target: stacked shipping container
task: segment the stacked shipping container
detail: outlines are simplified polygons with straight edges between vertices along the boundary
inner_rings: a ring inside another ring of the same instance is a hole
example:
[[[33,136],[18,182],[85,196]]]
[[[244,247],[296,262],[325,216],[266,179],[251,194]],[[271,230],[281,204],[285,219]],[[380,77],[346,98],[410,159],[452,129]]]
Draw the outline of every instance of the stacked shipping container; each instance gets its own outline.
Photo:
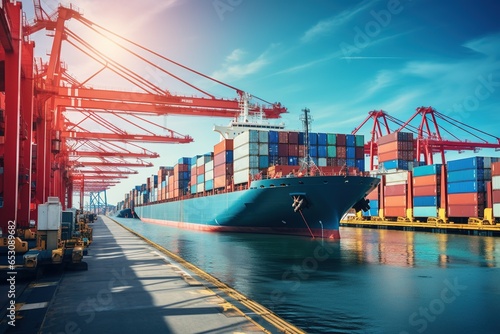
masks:
[[[500,218],[500,162],[493,162],[491,166],[492,182],[491,181],[492,189],[492,200],[493,216],[499,218]]]
[[[213,159],[214,167],[214,189],[225,188],[231,184],[231,177],[233,174],[233,139],[225,139],[220,142],[214,146],[214,161]]]
[[[402,171],[400,172],[391,173],[385,175],[384,200],[384,217],[407,217],[408,201],[408,181],[409,171]]]
[[[448,162],[447,179],[447,199],[448,203],[447,212],[447,217],[482,217],[486,206],[486,188],[485,181],[491,180],[491,161],[496,158],[479,157],[472,157]]]
[[[378,157],[379,165],[383,165],[386,170],[397,169],[412,170],[415,152],[414,148],[413,133],[395,132],[388,135],[378,138],[377,142],[378,150]]]
[[[415,167],[413,170],[413,217],[437,217],[441,199],[441,174],[442,164],[434,164],[425,166]]]

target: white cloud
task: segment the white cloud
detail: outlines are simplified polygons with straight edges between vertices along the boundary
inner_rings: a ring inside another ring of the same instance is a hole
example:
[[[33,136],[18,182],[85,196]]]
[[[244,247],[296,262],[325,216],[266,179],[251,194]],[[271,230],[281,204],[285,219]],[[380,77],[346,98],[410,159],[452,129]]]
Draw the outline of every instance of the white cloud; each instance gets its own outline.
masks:
[[[489,35],[481,38],[470,41],[464,44],[463,46],[468,48],[476,52],[481,53],[488,56],[496,56],[500,55],[500,43],[498,42],[500,39],[500,33]]]
[[[225,59],[225,61],[222,65],[221,69],[214,72],[211,76],[221,81],[238,79],[248,75],[254,74],[260,70],[270,62],[268,58],[268,51],[264,52],[253,59],[245,61],[246,52],[240,49],[234,49]]]
[[[311,41],[320,36],[328,33],[335,28],[341,26],[350,21],[359,13],[364,11],[371,7],[373,3],[377,2],[379,0],[365,0],[355,7],[353,9],[345,10],[338,14],[325,20],[322,20],[305,32],[301,38],[301,41],[306,43]]]

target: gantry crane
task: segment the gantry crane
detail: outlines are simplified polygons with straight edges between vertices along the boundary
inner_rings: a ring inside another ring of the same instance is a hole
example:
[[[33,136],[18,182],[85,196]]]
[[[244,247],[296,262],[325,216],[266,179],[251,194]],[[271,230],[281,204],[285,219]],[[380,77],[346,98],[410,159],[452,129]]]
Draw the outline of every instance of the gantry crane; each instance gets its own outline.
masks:
[[[0,13],[0,59],[4,62],[5,74],[0,82],[0,127],[0,166],[3,172],[1,186],[0,228],[5,232],[9,221],[16,222],[18,228],[28,227],[30,219],[36,219],[36,205],[45,202],[49,196],[58,196],[64,207],[71,206],[72,191],[79,191],[82,196],[85,192],[106,189],[129,175],[132,168],[153,166],[146,159],[158,157],[156,153],[139,146],[139,142],[184,143],[191,142],[193,138],[162,127],[146,118],[152,115],[175,115],[208,116],[235,118],[244,110],[248,114],[262,113],[269,118],[277,118],[287,110],[278,103],[271,103],[251,96],[242,90],[209,77],[119,36],[84,18],[76,6],[59,6],[55,12],[49,15],[43,9],[39,0],[34,0],[35,20],[29,24],[23,20],[22,3],[1,0]],[[111,34],[127,46],[119,46],[158,72],[175,79],[202,94],[202,97],[177,95],[143,77],[99,50],[64,25],[69,19],[74,19],[98,34]],[[235,91],[237,95],[231,99],[218,98],[165,69],[154,61],[145,59],[144,52],[165,62]],[[67,73],[67,66],[62,62],[61,47],[64,42],[95,61],[101,68],[81,82]],[[135,91],[101,90],[90,87],[90,82],[105,71],[110,71],[133,86]],[[53,42],[48,63],[34,59],[34,44],[29,39],[32,34],[43,29],[53,32]],[[126,130],[109,117],[135,125]],[[79,121],[68,115],[72,113],[80,115]],[[250,103],[250,99],[260,100],[261,104]],[[96,131],[92,124],[99,126],[104,131]],[[137,47],[142,55],[130,48]]]
[[[476,152],[482,148],[487,148],[500,150],[500,138],[447,116],[437,111],[433,107],[416,107],[416,112],[405,122],[391,116],[386,112],[381,110],[377,111],[370,111],[367,117],[357,128],[352,131],[352,134],[356,134],[370,119],[374,119],[370,138],[365,144],[365,154],[369,154],[370,158],[370,170],[374,170],[374,157],[377,156],[377,139],[385,135],[395,132],[404,131],[413,133],[415,142],[414,146],[416,151],[415,156],[417,161],[427,164],[434,164],[433,154],[440,154],[442,164],[446,162],[445,151],[472,151]],[[418,115],[422,118],[418,126],[413,125],[410,123],[416,119]],[[467,136],[474,139],[464,139],[459,137],[463,137]],[[450,129],[442,125],[444,123],[452,128]],[[444,132],[450,140],[442,136]],[[485,138],[493,139],[493,141],[489,141]],[[442,124],[437,123],[439,119]]]

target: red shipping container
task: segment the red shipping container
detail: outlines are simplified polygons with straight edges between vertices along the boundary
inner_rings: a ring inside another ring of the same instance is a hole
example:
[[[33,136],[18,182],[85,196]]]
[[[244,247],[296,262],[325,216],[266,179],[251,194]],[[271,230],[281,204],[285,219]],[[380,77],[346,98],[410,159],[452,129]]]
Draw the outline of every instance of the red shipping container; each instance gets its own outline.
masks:
[[[336,134],[336,145],[339,146],[346,146],[346,135],[344,134]]]
[[[197,169],[197,175],[201,175],[205,173],[205,165],[200,165],[202,166],[198,166]]]
[[[428,175],[426,176],[422,176],[414,177],[413,180],[413,187],[428,186],[432,185],[436,186],[440,185],[440,181],[441,179],[440,175]]]
[[[389,217],[406,217],[406,207],[386,207],[384,210],[384,216]]]
[[[278,141],[281,145],[282,144],[288,143],[288,132],[284,131],[280,131],[282,132],[278,132]]]
[[[279,144],[278,145],[278,155],[281,157],[288,157],[288,144],[285,144],[281,143]]]
[[[288,155],[294,157],[298,157],[299,155],[299,150],[298,145],[292,144],[291,143],[288,147]]]
[[[305,153],[305,146],[303,145],[299,145],[298,148],[298,156],[300,157],[304,157]]]
[[[414,186],[413,189],[413,196],[438,196],[440,193],[440,188],[435,185],[431,185],[427,186]]]
[[[221,153],[223,151],[233,150],[233,139],[225,139],[215,145],[214,148],[214,155]]]
[[[288,136],[288,140],[289,144],[298,144],[299,134],[298,132],[289,132]]]
[[[401,207],[406,208],[407,200],[406,196],[405,195],[401,196],[389,196],[385,195],[384,200],[384,205],[386,208],[389,207]]]
[[[448,205],[447,212],[447,216],[450,217],[460,217],[464,218],[473,217],[482,217],[484,213],[484,206],[470,205]]]
[[[228,152],[229,151],[222,151],[218,153],[214,156],[214,166],[216,166],[224,164],[227,162],[226,160]]]
[[[389,185],[385,186],[384,191],[385,196],[397,196],[406,195],[407,191],[407,185],[405,184],[398,184],[394,185]]]
[[[214,177],[227,176],[229,176],[233,174],[233,163],[229,163],[231,164],[227,164],[219,165],[214,167]]]
[[[364,157],[364,147],[356,147],[355,150],[355,159],[363,159]]]
[[[499,176],[500,174],[500,162],[495,162],[491,164],[491,172],[492,176]]]
[[[379,198],[379,187],[378,185],[375,189],[366,196],[366,199],[374,200],[378,200]]]
[[[347,157],[347,150],[345,146],[337,146],[336,150],[337,156],[337,158],[346,159]]]
[[[493,203],[500,203],[500,190],[493,190],[492,193],[492,199]]]
[[[480,205],[484,206],[485,202],[485,198],[484,193],[478,193],[474,192],[476,193],[466,193],[452,194],[448,194],[448,205],[452,206],[453,205]]]

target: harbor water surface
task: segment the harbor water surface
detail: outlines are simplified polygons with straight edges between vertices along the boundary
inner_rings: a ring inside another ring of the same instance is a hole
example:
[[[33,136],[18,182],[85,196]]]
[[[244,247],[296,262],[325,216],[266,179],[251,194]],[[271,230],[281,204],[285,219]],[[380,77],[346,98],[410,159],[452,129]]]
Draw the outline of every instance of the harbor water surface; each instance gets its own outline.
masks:
[[[329,241],[293,236],[200,232],[144,223],[139,220],[115,219],[147,238],[173,252],[263,305],[293,324],[310,333],[500,333],[500,238],[419,232],[354,228],[349,227],[341,228],[341,240]]]

